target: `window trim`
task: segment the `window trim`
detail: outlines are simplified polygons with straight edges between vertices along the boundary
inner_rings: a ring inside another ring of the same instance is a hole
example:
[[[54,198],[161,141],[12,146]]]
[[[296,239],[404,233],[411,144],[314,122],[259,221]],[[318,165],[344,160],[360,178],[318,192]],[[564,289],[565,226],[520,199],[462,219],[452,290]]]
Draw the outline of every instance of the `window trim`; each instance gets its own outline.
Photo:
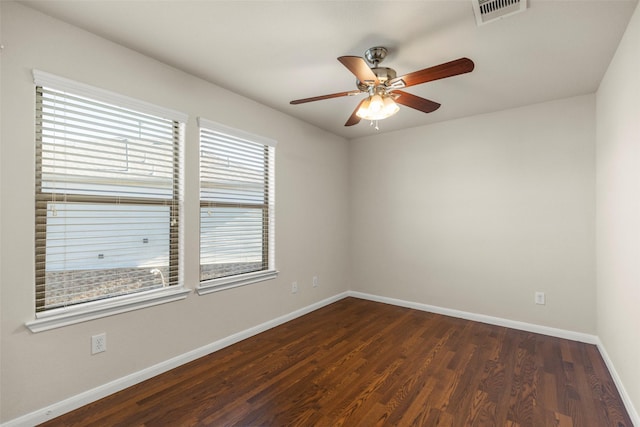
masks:
[[[187,123],[188,119],[188,114],[140,100],[86,84],[35,69],[33,71],[34,82],[36,86],[47,86],[56,90],[73,92],[74,94],[91,98],[95,100],[144,113],[183,123]]]
[[[34,307],[34,319],[26,322],[25,326],[31,331],[35,333],[117,314],[166,303],[185,299],[192,290],[184,286],[183,273],[183,253],[184,249],[182,221],[178,221],[178,247],[172,256],[178,259],[172,261],[178,269],[177,283],[169,287],[138,292],[130,294],[117,296],[36,312]],[[178,218],[182,218],[183,203],[181,191],[177,188],[183,188],[183,169],[181,148],[184,144],[183,135],[184,127],[188,120],[188,115],[186,114],[85,84],[34,69],[33,74],[35,86],[44,86],[55,90],[66,91],[95,100],[144,113],[161,117],[178,123],[180,135],[177,136],[180,142],[174,146],[174,173],[178,174],[180,181],[178,186],[174,186],[174,192],[179,191],[173,197],[177,204],[171,204],[172,216],[175,209]]]
[[[264,271],[246,273],[214,279],[210,279],[199,283],[201,284],[196,288],[198,295],[205,295],[211,293],[225,290],[243,286],[263,281],[274,279],[278,276],[279,271],[275,270],[262,270]]]
[[[36,313],[35,320],[25,322],[30,331],[35,333],[96,319],[175,301],[186,299],[191,290],[179,285],[170,287],[114,297],[102,300],[97,300],[71,306],[58,308]]]
[[[269,244],[266,252],[267,266],[273,267],[261,271],[245,273],[200,281],[198,283],[196,291],[200,296],[243,286],[276,278],[280,272],[275,267],[275,255],[275,238],[272,238],[273,230],[269,230],[268,240]],[[272,139],[241,130],[212,121],[198,116],[197,120],[199,129],[205,129],[219,133],[226,134],[246,141],[257,145],[276,148],[277,141]],[[275,209],[275,205],[271,205],[269,201],[270,194],[268,191],[266,203],[264,204],[266,209]],[[199,198],[199,212],[204,202]],[[275,170],[270,172],[275,179]],[[274,216],[276,212],[269,212],[270,216]]]
[[[236,138],[242,139],[257,145],[264,145],[273,147],[277,147],[277,141],[270,138],[265,137],[218,123],[214,121],[199,117],[197,119],[199,128],[205,128],[209,130],[230,135]]]

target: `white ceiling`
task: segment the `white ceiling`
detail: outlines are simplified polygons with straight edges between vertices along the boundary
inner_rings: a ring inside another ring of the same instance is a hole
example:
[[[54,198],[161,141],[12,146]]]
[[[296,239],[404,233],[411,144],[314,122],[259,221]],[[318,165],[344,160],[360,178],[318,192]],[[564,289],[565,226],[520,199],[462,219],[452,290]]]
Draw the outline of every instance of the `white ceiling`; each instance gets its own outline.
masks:
[[[380,122],[380,133],[556,99],[595,92],[634,10],[638,0],[529,0],[527,11],[480,27],[476,26],[471,0],[421,1],[194,1],[186,0],[160,1],[48,0],[24,0],[22,3],[288,114],[350,139],[377,132],[365,121],[353,127],[343,126],[360,99],[352,97],[337,98],[299,105],[289,105],[291,100],[355,89],[355,77],[335,59],[344,55],[362,56],[366,48],[382,45],[391,51],[382,65],[393,68],[401,75],[462,57],[468,57],[476,63],[472,73],[407,88],[408,92],[439,102],[443,106],[434,113],[425,114],[403,106],[395,116]]]

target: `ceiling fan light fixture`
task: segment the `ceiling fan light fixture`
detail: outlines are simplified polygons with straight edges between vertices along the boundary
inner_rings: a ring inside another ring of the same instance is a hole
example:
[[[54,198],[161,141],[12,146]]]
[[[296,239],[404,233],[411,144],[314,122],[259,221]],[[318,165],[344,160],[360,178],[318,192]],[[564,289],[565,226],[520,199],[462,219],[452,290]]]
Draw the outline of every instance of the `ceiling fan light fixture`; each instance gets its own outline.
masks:
[[[360,118],[373,121],[385,119],[395,114],[399,111],[399,107],[391,97],[387,95],[374,94],[365,100],[361,105],[356,114]]]

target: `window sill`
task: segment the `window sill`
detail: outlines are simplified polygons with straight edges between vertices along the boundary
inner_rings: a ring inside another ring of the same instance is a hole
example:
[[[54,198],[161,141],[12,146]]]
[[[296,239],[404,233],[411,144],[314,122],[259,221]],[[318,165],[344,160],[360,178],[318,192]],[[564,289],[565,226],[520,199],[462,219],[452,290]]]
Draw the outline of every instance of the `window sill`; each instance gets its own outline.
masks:
[[[55,309],[36,314],[36,319],[26,323],[27,328],[35,333],[96,319],[166,303],[185,299],[191,290],[176,286],[172,287],[102,300],[90,302],[73,306]]]
[[[279,272],[275,270],[269,270],[267,271],[262,271],[254,273],[250,273],[234,276],[208,280],[200,283],[196,290],[198,295],[202,295],[238,287],[243,286],[262,281],[270,280],[276,278]]]

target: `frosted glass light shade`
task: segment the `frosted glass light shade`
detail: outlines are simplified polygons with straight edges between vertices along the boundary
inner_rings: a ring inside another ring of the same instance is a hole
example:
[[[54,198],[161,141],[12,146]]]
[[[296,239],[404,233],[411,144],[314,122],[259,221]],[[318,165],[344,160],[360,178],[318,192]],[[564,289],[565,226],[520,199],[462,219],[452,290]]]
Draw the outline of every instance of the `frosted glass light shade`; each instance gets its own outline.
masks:
[[[391,97],[386,95],[383,97],[377,94],[375,94],[364,101],[356,113],[357,116],[363,119],[375,121],[376,120],[381,120],[389,117],[400,111],[398,106]]]

